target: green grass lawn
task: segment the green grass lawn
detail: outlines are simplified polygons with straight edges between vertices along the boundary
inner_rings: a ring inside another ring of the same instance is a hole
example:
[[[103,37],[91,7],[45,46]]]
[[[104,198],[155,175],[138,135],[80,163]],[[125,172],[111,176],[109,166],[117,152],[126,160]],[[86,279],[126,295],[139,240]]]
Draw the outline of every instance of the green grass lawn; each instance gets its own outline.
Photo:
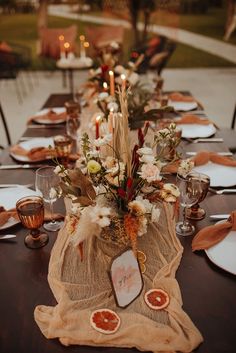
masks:
[[[36,23],[36,14],[15,14],[13,15],[0,15],[0,40],[3,40],[17,43],[29,46],[32,51],[32,69],[55,69],[55,61],[39,58],[36,53],[37,38]],[[178,44],[177,48],[167,66],[176,68],[187,67],[222,67],[233,66],[233,64],[218,57],[182,44]],[[183,23],[183,28],[191,30],[191,29],[198,33],[205,32],[205,34],[209,33],[213,33],[216,38],[221,35],[219,28],[219,16],[217,15],[214,26],[209,20],[210,19],[203,16],[181,16],[181,23]],[[55,28],[58,27],[66,27],[72,24],[76,24],[78,27],[78,33],[84,33],[84,27],[90,24],[89,23],[49,16],[49,27]],[[132,32],[126,29],[124,48],[125,56],[127,59],[132,39]]]

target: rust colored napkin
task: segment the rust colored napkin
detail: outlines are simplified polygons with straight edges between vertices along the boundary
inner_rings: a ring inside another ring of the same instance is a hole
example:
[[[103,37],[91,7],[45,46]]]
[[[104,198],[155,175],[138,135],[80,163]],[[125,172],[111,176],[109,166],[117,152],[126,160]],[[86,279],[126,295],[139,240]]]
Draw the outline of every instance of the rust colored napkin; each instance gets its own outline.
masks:
[[[29,150],[24,149],[24,148],[17,144],[10,148],[10,151],[15,154],[21,156],[25,156],[29,158],[29,159],[33,161],[47,159],[45,158],[52,157],[54,154],[55,156],[55,151],[52,149],[45,147],[36,147]]]
[[[2,208],[0,205],[0,227],[4,225],[11,217],[16,218],[14,219],[19,220],[19,218],[16,209],[13,209],[6,211],[3,206]],[[45,208],[44,220],[46,221],[50,221],[52,217],[55,220],[64,219],[64,215],[63,215],[59,213],[53,213],[53,214],[51,217],[51,213],[47,210]]]
[[[199,106],[202,110],[203,109],[203,105],[193,97],[191,96],[181,94],[183,93],[177,92],[173,92],[168,95],[169,99],[173,101],[174,102],[196,102]]]
[[[193,114],[184,114],[180,119],[176,120],[175,121],[176,124],[192,124],[207,125],[212,124],[212,122],[206,118],[201,118]]]
[[[231,230],[236,230],[236,211],[233,211],[230,216],[228,220],[226,222],[206,227],[198,232],[194,238],[192,242],[192,249],[193,251],[198,250],[208,249],[209,248],[223,240],[228,234]]]
[[[52,110],[50,110],[45,114],[40,115],[31,117],[28,120],[27,124],[29,124],[33,121],[37,121],[38,119],[43,120],[49,120],[53,122],[56,122],[61,120],[65,121],[67,116],[66,112],[58,113]]]
[[[194,161],[195,166],[203,165],[208,163],[210,161],[214,163],[223,165],[228,166],[236,167],[236,160],[232,159],[229,157],[222,156],[216,153],[212,152],[204,151],[200,151],[202,152],[196,153],[198,154],[191,159]]]
[[[7,211],[2,207],[0,205],[0,227],[4,225],[9,219],[10,218],[12,217],[16,219],[17,220],[19,219],[17,213],[16,209],[12,209]]]

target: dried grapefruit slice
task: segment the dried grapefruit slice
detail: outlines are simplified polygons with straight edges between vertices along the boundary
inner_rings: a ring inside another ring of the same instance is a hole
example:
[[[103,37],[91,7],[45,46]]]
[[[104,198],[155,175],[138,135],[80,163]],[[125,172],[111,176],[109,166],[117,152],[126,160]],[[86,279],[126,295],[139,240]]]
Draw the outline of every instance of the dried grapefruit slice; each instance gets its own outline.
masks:
[[[147,258],[146,259],[146,254],[143,252],[139,250],[137,252],[137,258],[140,263],[145,263]]]
[[[106,334],[111,334],[115,333],[118,329],[120,325],[120,319],[118,315],[113,311],[109,309],[99,309],[94,311],[93,311],[90,317],[90,323],[93,328],[99,332]]]
[[[169,296],[164,290],[160,289],[151,289],[145,293],[144,298],[146,303],[151,309],[155,310],[159,310],[163,309],[168,306],[169,302]]]

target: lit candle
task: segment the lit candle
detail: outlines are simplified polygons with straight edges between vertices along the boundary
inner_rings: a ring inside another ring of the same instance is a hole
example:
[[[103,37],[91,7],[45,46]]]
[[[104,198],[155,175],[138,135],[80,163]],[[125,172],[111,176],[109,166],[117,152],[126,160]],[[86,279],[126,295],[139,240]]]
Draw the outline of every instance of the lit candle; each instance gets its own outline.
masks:
[[[99,137],[99,130],[100,120],[101,116],[98,116],[97,115],[95,124],[96,128],[96,139],[100,138]]]
[[[68,52],[69,54],[70,47],[70,43],[69,42],[65,42],[64,44],[65,52],[65,57],[67,57]]]
[[[89,48],[89,42],[85,41],[87,42],[84,42],[84,57],[86,57],[86,49]]]
[[[110,70],[109,72],[110,82],[110,95],[113,96],[115,95],[115,91],[114,76],[114,72]]]
[[[121,74],[122,85],[121,86],[123,92],[126,88],[126,75],[125,74]]]
[[[80,57],[86,57],[85,49],[84,44],[85,40],[85,36],[84,35],[80,35]]]
[[[107,82],[103,82],[103,90],[106,92],[108,88],[108,86]]]
[[[61,35],[57,38],[59,38],[60,52],[60,56],[61,58],[65,57],[64,42],[64,37],[65,36]]]

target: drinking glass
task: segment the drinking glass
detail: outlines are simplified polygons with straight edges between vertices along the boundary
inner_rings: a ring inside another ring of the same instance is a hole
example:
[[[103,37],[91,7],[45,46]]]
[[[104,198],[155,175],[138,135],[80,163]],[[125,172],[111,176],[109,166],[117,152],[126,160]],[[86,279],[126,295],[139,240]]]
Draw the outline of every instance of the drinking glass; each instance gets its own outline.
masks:
[[[202,173],[192,172],[188,175],[190,175],[194,178],[199,179],[201,184],[201,193],[196,203],[191,207],[186,210],[186,217],[189,219],[196,220],[200,220],[204,218],[206,213],[206,211],[199,205],[205,198],[207,194],[210,184],[210,177],[207,175]]]
[[[69,156],[72,151],[72,142],[73,142],[71,137],[67,135],[57,135],[53,137],[54,143],[54,145],[56,152],[58,158],[60,158],[62,164],[66,167],[68,166],[68,162]]]
[[[176,224],[176,230],[177,234],[184,236],[192,235],[195,231],[195,227],[187,220],[186,215],[186,210],[187,208],[192,206],[196,203],[200,196],[202,191],[201,188],[201,184],[200,180],[195,178],[190,175],[188,175],[185,177],[178,175],[177,176],[177,185],[179,189],[180,193],[180,203],[183,208],[183,221],[181,221]]]
[[[29,197],[24,197],[18,200],[16,204],[16,209],[20,220],[24,227],[30,230],[30,234],[27,235],[24,240],[25,244],[28,248],[35,249],[40,248],[44,246],[48,243],[49,238],[47,234],[41,233],[39,229],[42,225],[44,221],[44,206],[43,199],[38,196],[27,196]]]
[[[52,166],[45,166],[47,167],[42,167],[38,169],[37,168],[36,174],[35,187],[42,197],[44,201],[50,205],[50,212],[51,218],[50,222],[46,223],[44,223],[44,227],[46,230],[53,231],[58,231],[61,227],[63,223],[63,222],[55,220],[53,214],[54,216],[53,209],[53,203],[57,200],[60,189],[59,182],[60,184],[60,177],[56,174],[54,173],[54,169],[56,169]]]
[[[66,131],[67,135],[71,137],[73,139],[75,146],[76,151],[77,149],[77,145],[80,134],[80,106],[77,102],[73,101],[69,101],[65,103],[66,110],[67,112],[66,127]]]

